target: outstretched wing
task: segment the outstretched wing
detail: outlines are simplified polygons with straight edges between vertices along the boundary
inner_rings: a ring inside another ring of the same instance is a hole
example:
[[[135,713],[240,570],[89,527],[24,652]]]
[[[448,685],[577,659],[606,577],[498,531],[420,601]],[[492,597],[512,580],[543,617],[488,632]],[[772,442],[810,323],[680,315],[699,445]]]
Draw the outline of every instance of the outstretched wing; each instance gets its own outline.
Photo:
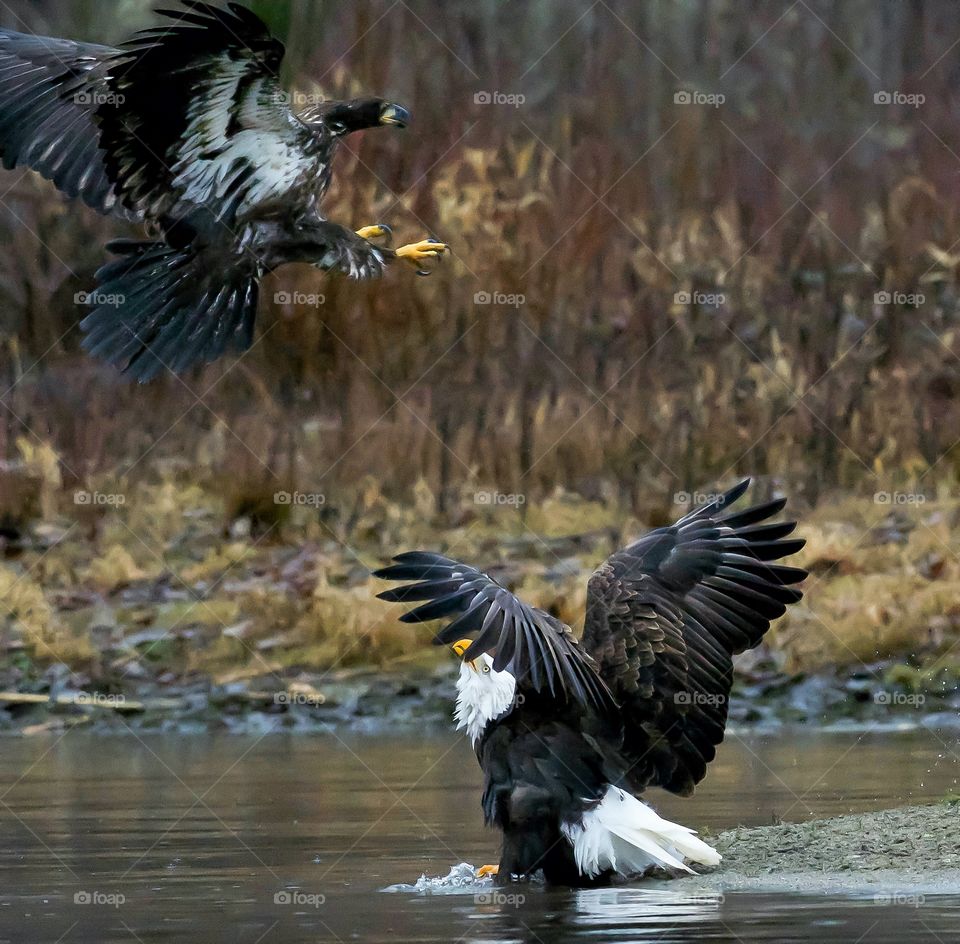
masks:
[[[228,222],[248,209],[283,197],[300,181],[329,177],[329,155],[292,112],[278,78],[285,50],[258,17],[236,2],[223,9],[198,0],[183,0],[183,10],[158,11],[176,22],[140,32],[116,49],[0,30],[0,154],[6,167],[28,166],[49,178],[68,196],[79,196],[102,213],[122,207],[125,215],[160,220],[204,207]]]
[[[37,171],[70,197],[78,197],[99,212],[108,213],[116,208],[118,195],[108,174],[100,147],[96,113],[98,105],[108,98],[107,62],[119,52],[111,47],[79,43],[0,30],[0,157],[6,170],[25,166]]]
[[[214,362],[229,349],[242,353],[253,344],[260,280],[264,274],[287,262],[307,261],[324,270],[336,269],[358,279],[379,277],[395,255],[340,226],[318,218],[248,224],[235,235],[227,224],[210,214],[199,212],[183,220],[161,241],[116,241],[108,247],[120,256],[99,270],[97,288],[85,300],[94,310],[83,320],[84,348],[116,365],[142,383],[149,381],[166,369],[178,374],[197,364]]]
[[[176,22],[140,32],[121,46],[109,79],[109,97],[96,111],[107,170],[127,204],[153,219],[168,213],[177,201],[236,214],[250,204],[284,191],[309,158],[296,148],[296,125],[278,78],[285,49],[254,13],[235,2],[222,9],[198,0],[183,0],[184,10],[158,10]]]
[[[723,737],[733,676],[732,656],[757,645],[773,621],[803,595],[792,586],[806,577],[806,571],[774,563],[802,548],[804,541],[788,539],[795,522],[760,524],[783,510],[784,499],[731,514],[726,510],[747,490],[749,479],[668,527],[658,529],[610,557],[589,580],[583,645],[598,663],[600,674],[623,709],[624,753],[632,765],[630,776],[636,786],[657,785],[676,793],[689,794],[702,777]]]
[[[381,593],[378,598],[391,602],[429,601],[403,615],[401,621],[412,623],[448,618],[453,620],[436,635],[434,644],[451,644],[461,638],[476,636],[462,657],[467,660],[474,659],[483,652],[493,652],[495,671],[508,670],[517,680],[519,688],[528,687],[560,699],[569,697],[606,714],[616,710],[591,658],[585,653],[568,626],[544,611],[524,603],[491,577],[474,568],[434,553],[412,552],[395,556],[393,565],[376,572],[375,576],[388,580],[409,580],[415,583]]]

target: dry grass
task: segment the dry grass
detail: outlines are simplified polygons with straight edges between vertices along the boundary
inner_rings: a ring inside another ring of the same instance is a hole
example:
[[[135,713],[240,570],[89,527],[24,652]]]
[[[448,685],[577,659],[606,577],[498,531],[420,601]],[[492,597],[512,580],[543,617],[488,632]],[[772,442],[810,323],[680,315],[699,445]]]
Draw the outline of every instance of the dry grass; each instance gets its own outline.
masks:
[[[72,626],[102,597],[121,610],[120,634],[149,625],[175,605],[189,610],[178,645],[153,648],[178,671],[298,661],[326,667],[413,653],[419,643],[374,603],[362,570],[400,547],[435,545],[485,559],[529,562],[525,586],[534,598],[574,619],[582,604],[582,579],[543,580],[553,555],[579,557],[583,570],[625,536],[676,515],[675,494],[754,473],[764,494],[781,487],[798,501],[814,570],[809,602],[778,627],[772,644],[793,667],[912,653],[920,660],[948,650],[956,633],[958,531],[950,496],[960,476],[959,146],[947,61],[933,69],[956,11],[946,0],[921,4],[447,3],[443,16],[403,3],[386,12],[375,0],[256,4],[279,31],[289,30],[292,75],[302,87],[346,98],[370,89],[415,105],[417,131],[410,135],[366,134],[342,154],[327,211],[333,219],[359,224],[388,220],[401,239],[436,232],[454,245],[454,258],[429,281],[398,270],[379,286],[356,285],[300,268],[280,273],[265,287],[259,341],[242,359],[136,389],[80,353],[74,293],[91,285],[101,246],[121,226],[66,204],[30,175],[4,180],[0,261],[0,537],[13,546],[62,539],[49,553],[28,551],[7,564],[48,602],[52,629],[31,629],[6,602],[7,630],[43,659],[36,641],[54,633],[58,612],[70,612]],[[80,19],[45,0],[23,5],[27,25],[90,36],[114,28],[118,36],[146,19],[148,3],[128,0],[113,26]],[[902,544],[873,536],[890,509],[873,504],[876,491],[924,494],[926,505],[894,509],[917,519]],[[320,310],[269,304],[278,286],[324,293]],[[484,106],[473,101],[478,85],[527,96],[526,107]],[[921,109],[874,104],[881,85],[926,95]],[[721,108],[675,105],[677,87],[724,92]],[[73,492],[124,494],[125,506],[73,505]],[[223,637],[223,625],[202,615],[220,601],[228,617],[253,624]],[[323,497],[310,506],[277,505],[276,492]],[[476,303],[478,293],[524,296],[518,306]],[[283,576],[301,548],[308,577]],[[567,547],[549,539],[588,533],[589,539]]]
[[[867,663],[907,654],[920,663],[953,651],[960,637],[960,560],[955,554],[958,507],[955,500],[931,501],[886,515],[889,506],[849,500],[818,510],[801,526],[808,543],[799,560],[814,572],[807,585],[808,601],[800,616],[775,629],[775,643],[789,655],[788,668],[815,668],[832,664]]]
[[[293,508],[283,526],[263,535],[252,534],[250,518],[234,518],[224,495],[169,479],[150,485],[142,482],[128,502],[102,511],[92,531],[76,525],[72,493],[61,494],[57,515],[33,523],[32,533],[46,545],[14,551],[0,573],[0,610],[8,661],[26,658],[39,667],[59,660],[100,678],[128,674],[132,664],[176,681],[201,675],[226,680],[303,668],[337,673],[356,667],[398,668],[431,664],[442,656],[429,647],[430,629],[398,623],[399,608],[374,599],[382,587],[368,572],[402,548],[429,547],[496,570],[519,594],[577,627],[581,625],[588,574],[604,556],[646,529],[678,515],[684,509],[664,503],[644,519],[613,503],[561,492],[523,509],[476,505],[473,493],[462,495],[457,507],[440,513],[424,487],[409,505],[390,502],[369,482],[318,509]],[[803,672],[896,659],[910,667],[908,685],[926,685],[960,670],[960,561],[954,552],[960,526],[960,505],[950,498],[932,496],[921,504],[892,506],[850,496],[810,510],[794,505],[807,546],[796,560],[811,570],[804,602],[778,622],[768,638],[767,654],[788,672]],[[762,497],[773,483],[760,481],[756,494]]]

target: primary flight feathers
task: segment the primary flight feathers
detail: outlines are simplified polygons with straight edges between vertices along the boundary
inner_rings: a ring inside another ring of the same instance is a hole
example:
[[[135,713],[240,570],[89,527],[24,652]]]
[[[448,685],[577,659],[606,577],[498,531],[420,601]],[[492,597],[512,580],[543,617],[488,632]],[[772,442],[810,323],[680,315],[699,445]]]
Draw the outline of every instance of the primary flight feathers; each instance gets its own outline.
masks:
[[[379,595],[386,601],[424,602],[401,617],[410,623],[450,617],[453,621],[436,635],[437,644],[471,636],[475,640],[463,656],[466,661],[489,651],[495,671],[505,670],[516,678],[518,688],[614,716],[622,726],[621,752],[631,760],[629,782],[638,789],[654,784],[677,793],[689,793],[702,777],[723,736],[735,654],[757,645],[772,622],[803,595],[793,586],[805,578],[806,571],[777,562],[802,548],[804,541],[790,538],[795,522],[765,523],[785,507],[782,499],[735,512],[729,510],[748,488],[748,479],[667,527],[656,529],[606,560],[589,579],[584,632],[580,642],[564,623],[544,611],[524,603],[487,574],[440,555],[421,552],[398,555],[393,565],[375,573],[380,578],[415,582]]]
[[[229,346],[240,352],[251,346],[261,277],[281,265],[298,261],[358,278],[377,277],[398,256],[418,266],[443,255],[444,245],[426,240],[394,251],[369,239],[389,232],[385,226],[356,232],[323,219],[317,207],[329,188],[336,145],[346,134],[379,126],[404,126],[410,117],[402,106],[376,99],[321,104],[295,114],[278,79],[285,49],[256,15],[236,2],[224,9],[196,0],[183,0],[183,9],[157,11],[174,22],[140,32],[116,48],[0,30],[0,157],[5,168],[30,167],[95,210],[147,223],[159,238],[111,245],[121,257],[100,271],[98,288],[88,296],[94,310],[83,324],[88,348],[146,381],[166,367],[179,371],[220,356]]]

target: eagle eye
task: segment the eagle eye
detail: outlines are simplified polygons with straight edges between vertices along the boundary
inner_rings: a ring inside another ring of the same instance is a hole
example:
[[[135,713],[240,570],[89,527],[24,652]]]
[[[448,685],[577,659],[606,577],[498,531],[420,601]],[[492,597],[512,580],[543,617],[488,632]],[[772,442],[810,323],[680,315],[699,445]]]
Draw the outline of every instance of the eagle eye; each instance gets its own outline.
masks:
[[[490,671],[490,667],[486,665],[485,665],[482,670],[484,674],[488,674]]]

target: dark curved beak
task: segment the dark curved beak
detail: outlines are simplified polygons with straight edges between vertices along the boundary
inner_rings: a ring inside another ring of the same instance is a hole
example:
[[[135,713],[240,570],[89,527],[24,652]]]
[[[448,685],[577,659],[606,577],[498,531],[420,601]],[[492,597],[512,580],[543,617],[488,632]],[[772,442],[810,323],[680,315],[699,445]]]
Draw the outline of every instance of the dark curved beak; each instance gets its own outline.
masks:
[[[406,128],[411,120],[411,115],[406,109],[399,105],[390,103],[383,106],[380,116],[380,123],[383,125],[392,125],[401,128]]]

